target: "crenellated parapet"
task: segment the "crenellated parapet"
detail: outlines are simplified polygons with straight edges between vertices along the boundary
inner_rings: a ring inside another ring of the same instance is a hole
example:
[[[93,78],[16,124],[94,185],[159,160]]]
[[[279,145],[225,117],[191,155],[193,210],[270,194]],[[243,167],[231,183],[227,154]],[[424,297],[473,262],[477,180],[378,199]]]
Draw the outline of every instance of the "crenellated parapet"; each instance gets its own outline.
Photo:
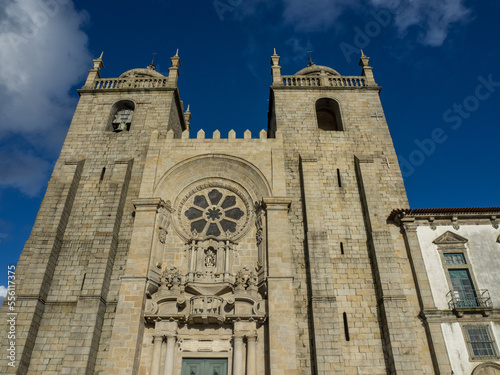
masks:
[[[267,140],[272,141],[272,139],[281,139],[281,132],[277,131],[274,137],[270,137],[267,131],[261,130],[258,134],[258,138],[252,138],[252,132],[248,129],[243,133],[243,137],[238,137],[236,132],[234,130],[230,130],[227,135],[227,138],[221,137],[221,132],[218,130],[213,131],[212,138],[206,138],[206,133],[202,128],[197,132],[196,137],[191,138],[190,135],[189,129],[186,129],[182,134],[181,139],[188,140],[199,140],[214,141],[218,140],[229,141],[234,140],[239,141],[243,140],[248,141],[258,141]],[[156,131],[152,133],[152,140],[171,139],[179,139],[175,134],[173,130],[169,130],[168,132],[156,132]]]

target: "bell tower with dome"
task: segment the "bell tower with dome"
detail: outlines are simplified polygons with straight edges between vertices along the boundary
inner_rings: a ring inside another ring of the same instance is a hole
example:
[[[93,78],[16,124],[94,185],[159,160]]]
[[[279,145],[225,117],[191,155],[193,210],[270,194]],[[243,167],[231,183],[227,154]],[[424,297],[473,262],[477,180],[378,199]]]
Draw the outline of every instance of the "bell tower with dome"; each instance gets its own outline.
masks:
[[[379,96],[381,88],[375,81],[368,57],[361,51],[362,76],[342,76],[334,69],[312,63],[293,75],[282,75],[277,53],[271,57],[273,84],[270,91],[269,134],[281,133],[284,140],[285,180],[292,203],[289,215],[293,241],[291,248],[294,265],[294,287],[297,299],[304,303],[296,310],[299,330],[299,359],[315,369],[317,374],[346,374],[354,370],[353,374],[415,374],[432,373],[430,357],[415,348],[428,345],[421,323],[416,320],[418,305],[409,263],[398,231],[386,223],[386,213],[393,207],[408,206],[403,181]]]
[[[418,319],[419,301],[404,241],[398,228],[386,222],[391,209],[408,205],[398,164],[368,57],[361,53],[361,76],[343,76],[334,69],[313,63],[293,75],[282,75],[276,51],[271,57],[271,80],[267,129],[254,136],[248,130],[241,134],[230,131],[226,138],[217,131],[207,140],[203,129],[190,136],[190,111],[181,102],[178,85],[180,58],[176,52],[168,76],[158,73],[152,64],[144,69],[132,69],[115,78],[101,78],[102,56],[95,60],[84,86],[79,91],[80,99],[36,221],[17,268],[17,360],[15,368],[0,363],[1,374],[228,375],[435,374],[426,326]],[[1,351],[8,351],[7,339],[1,336]]]

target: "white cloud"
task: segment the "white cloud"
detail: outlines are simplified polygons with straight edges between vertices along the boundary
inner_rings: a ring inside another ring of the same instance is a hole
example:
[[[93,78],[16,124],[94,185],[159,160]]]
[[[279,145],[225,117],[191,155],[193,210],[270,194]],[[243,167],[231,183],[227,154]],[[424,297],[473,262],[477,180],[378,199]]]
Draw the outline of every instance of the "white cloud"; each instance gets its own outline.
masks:
[[[2,171],[3,184],[18,188],[29,194],[33,194],[47,177],[48,162],[43,159],[53,158],[57,155],[64,136],[64,129],[70,121],[76,100],[69,95],[71,87],[79,82],[91,64],[92,57],[87,48],[87,35],[80,29],[88,18],[88,13],[75,11],[72,0],[5,0],[0,7],[0,98],[0,140],[12,142],[16,142],[15,136],[28,143],[36,150],[40,156],[18,153],[15,158],[11,155],[8,161],[10,166],[6,171]],[[32,176],[21,176],[23,170],[35,174]],[[39,177],[45,172],[45,178]]]
[[[10,187],[19,189],[25,194],[32,197],[38,194],[45,183],[51,166],[50,163],[42,158],[16,150],[4,151],[0,150],[0,160],[2,160],[2,168],[0,168],[0,187]],[[0,239],[2,238],[0,234]]]
[[[419,31],[419,42],[425,45],[434,46],[442,45],[448,34],[450,26],[454,23],[466,20],[471,12],[465,6],[465,0],[334,0],[283,0],[284,9],[283,16],[285,23],[292,25],[297,31],[308,32],[325,31],[333,27],[335,23],[341,21],[340,17],[349,9],[364,7],[366,9],[372,8],[390,10],[394,15],[394,23],[401,35],[405,35],[409,28],[416,27]]]
[[[295,37],[291,37],[285,41],[285,45],[291,48],[294,54],[291,60],[295,62],[303,61],[303,62],[307,60],[308,55],[307,51],[313,48],[309,40],[306,42],[304,42]]]
[[[369,0],[375,7],[389,9],[395,14],[394,21],[400,33],[405,33],[410,27],[415,26],[420,29],[419,40],[422,44],[432,46],[439,46],[443,44],[448,34],[449,28],[453,23],[467,20],[470,12],[464,5],[465,0],[442,0],[438,1],[432,0]]]
[[[272,1],[262,0],[226,0],[226,7],[224,12],[233,13],[236,19],[241,19],[247,17],[259,17],[264,13],[276,7],[277,3]],[[214,7],[216,3],[214,0]]]
[[[312,31],[325,31],[330,28],[341,14],[345,11],[347,7],[355,5],[358,0],[310,0],[306,1],[300,0],[283,0],[284,6],[283,16],[286,23],[291,24],[299,31],[311,32]]]
[[[284,44],[291,47],[293,52],[298,53],[306,53],[306,51],[312,47],[309,41],[305,44],[297,38],[295,37],[290,37]]]

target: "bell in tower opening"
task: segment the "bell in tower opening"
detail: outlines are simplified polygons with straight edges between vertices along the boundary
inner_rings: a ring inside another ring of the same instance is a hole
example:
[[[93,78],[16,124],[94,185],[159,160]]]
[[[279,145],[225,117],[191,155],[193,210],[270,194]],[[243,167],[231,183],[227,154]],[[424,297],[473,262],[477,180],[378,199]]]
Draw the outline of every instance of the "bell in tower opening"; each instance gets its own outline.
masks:
[[[120,132],[125,130],[129,130],[132,119],[133,114],[133,110],[131,109],[122,109],[117,112],[113,121],[113,131],[116,132]]]

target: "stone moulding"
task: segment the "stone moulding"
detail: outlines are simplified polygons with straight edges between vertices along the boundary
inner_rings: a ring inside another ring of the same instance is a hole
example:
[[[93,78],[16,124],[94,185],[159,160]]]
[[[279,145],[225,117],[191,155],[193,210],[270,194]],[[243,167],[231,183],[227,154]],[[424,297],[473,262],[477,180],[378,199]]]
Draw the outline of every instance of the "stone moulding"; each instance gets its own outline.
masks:
[[[263,309],[262,299],[261,295],[253,296],[235,293],[224,297],[212,295],[194,295],[190,296],[180,295],[155,295],[147,303],[144,317],[147,322],[151,323],[160,320],[174,320],[189,324],[219,324],[230,323],[236,321],[254,321],[263,323],[266,319],[266,315]]]
[[[256,273],[245,268],[240,270],[236,275],[229,275],[233,283],[223,282],[215,282],[215,280],[201,281],[189,281],[189,275],[182,276],[176,268],[163,271],[159,278],[159,288],[147,298],[145,312],[145,318],[147,322],[153,322],[159,319],[164,320],[175,320],[189,324],[219,324],[230,323],[237,320],[257,321],[264,322],[266,318],[265,306],[260,289],[265,290],[265,280],[259,281],[259,277]]]

